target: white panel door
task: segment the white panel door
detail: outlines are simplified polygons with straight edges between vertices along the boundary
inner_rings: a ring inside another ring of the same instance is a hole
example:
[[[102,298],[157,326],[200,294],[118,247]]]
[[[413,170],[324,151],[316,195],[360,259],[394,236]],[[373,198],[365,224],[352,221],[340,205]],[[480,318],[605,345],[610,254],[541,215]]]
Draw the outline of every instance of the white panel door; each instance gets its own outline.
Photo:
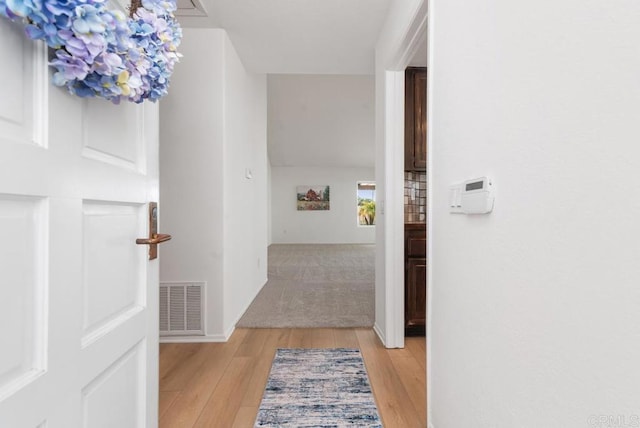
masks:
[[[112,104],[102,100],[81,100],[49,84],[46,48],[25,38],[22,27],[0,19],[0,58],[11,58],[0,67],[0,81],[4,82],[0,95],[0,428],[70,428],[77,427],[132,428],[157,426],[158,374],[158,260],[148,261],[148,247],[135,244],[136,239],[148,236],[148,202],[158,199],[158,111],[156,105]]]

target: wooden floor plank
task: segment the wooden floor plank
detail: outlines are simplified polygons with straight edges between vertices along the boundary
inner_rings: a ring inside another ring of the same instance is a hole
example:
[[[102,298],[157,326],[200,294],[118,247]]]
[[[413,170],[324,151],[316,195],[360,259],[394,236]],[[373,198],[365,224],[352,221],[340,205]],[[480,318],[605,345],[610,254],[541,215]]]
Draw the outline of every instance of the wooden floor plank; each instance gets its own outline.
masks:
[[[257,408],[252,407],[243,407],[241,406],[238,410],[232,428],[249,428],[253,427],[257,416]]]
[[[254,368],[253,363],[255,358],[249,357],[234,357],[227,368],[222,378],[213,392],[196,422],[193,426],[196,428],[227,428],[232,426],[234,422],[239,409],[242,398],[249,386],[250,376],[246,374],[252,372]]]
[[[161,379],[167,376],[167,373],[173,369],[184,360],[184,355],[187,347],[183,346],[185,344],[175,344],[171,343],[169,344],[165,344],[162,346],[160,348],[159,358],[164,362],[160,368],[159,375]],[[197,346],[194,346],[193,349],[197,349]]]
[[[424,370],[418,364],[415,358],[412,356],[408,358],[400,356],[397,352],[390,352],[390,357],[395,370],[407,393],[420,420],[426,420],[426,399],[425,395],[426,387],[426,379]]]
[[[337,328],[334,330],[335,346],[339,348],[358,348],[358,340],[354,329],[348,328]]]
[[[272,329],[279,332],[279,335],[277,343],[277,348],[287,348],[289,343],[290,338],[292,329],[287,329],[282,328],[278,329]]]
[[[395,357],[413,358],[413,354],[408,347],[407,344],[413,342],[411,339],[415,339],[416,338],[411,338],[407,337],[406,339],[405,337],[405,347],[403,348],[394,348],[393,350]]]
[[[159,422],[160,428],[182,428],[191,427],[199,417],[209,398],[213,393],[218,383],[223,376],[235,353],[246,335],[247,331],[236,331],[227,343],[217,347],[210,347],[211,351],[206,362],[186,384],[180,395],[163,415]],[[201,344],[203,347],[208,344]]]
[[[202,363],[202,356],[206,351],[201,344],[193,343],[185,344],[168,344],[162,346],[170,349],[163,352],[162,358],[163,364],[160,368],[160,391],[174,391],[183,389],[185,384]]]
[[[313,329],[299,329],[291,329],[288,345],[289,348],[312,348],[312,337],[310,333]]]
[[[259,354],[255,355],[253,373],[250,382],[251,385],[266,385],[267,381],[275,354],[277,348],[286,346],[289,334],[288,330],[276,329],[262,331],[266,338],[260,351]],[[244,396],[242,400],[241,406],[254,408],[256,414],[264,392],[264,387],[250,388]]]
[[[426,341],[424,337],[413,337],[411,338],[405,338],[405,349],[407,349],[416,360],[422,369],[426,371]]]
[[[180,391],[161,391],[159,394],[159,418],[161,418],[167,410],[173,403],[180,394]]]
[[[374,332],[370,330],[357,330],[356,332],[374,394],[385,427],[420,427],[424,425],[415,411],[407,392],[395,371],[387,350],[382,345]]]
[[[264,343],[268,336],[268,331],[263,329],[244,329],[246,335],[243,341],[236,352],[234,356],[243,357],[252,357],[258,355],[263,347]]]
[[[311,340],[311,344],[313,348],[335,348],[335,340],[334,336],[333,329],[329,328],[318,328],[316,329],[311,329],[310,333],[312,338]]]

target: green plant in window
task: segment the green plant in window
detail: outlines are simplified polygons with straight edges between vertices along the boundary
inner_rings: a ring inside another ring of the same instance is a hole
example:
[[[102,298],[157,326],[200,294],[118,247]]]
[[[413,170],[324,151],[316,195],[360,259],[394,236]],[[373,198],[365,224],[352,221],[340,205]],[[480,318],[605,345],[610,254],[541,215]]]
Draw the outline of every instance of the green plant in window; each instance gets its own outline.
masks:
[[[360,199],[359,202],[359,206],[358,211],[359,221],[361,225],[375,225],[375,215],[376,205],[375,201],[368,199]]]

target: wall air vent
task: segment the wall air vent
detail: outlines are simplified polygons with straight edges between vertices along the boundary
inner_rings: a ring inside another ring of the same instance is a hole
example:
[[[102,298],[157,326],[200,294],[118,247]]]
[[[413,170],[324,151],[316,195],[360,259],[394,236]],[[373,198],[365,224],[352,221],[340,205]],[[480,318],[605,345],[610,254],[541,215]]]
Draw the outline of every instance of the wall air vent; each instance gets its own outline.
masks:
[[[204,289],[205,283],[201,282],[194,283],[190,282],[187,283],[161,283],[159,292],[160,310],[160,336],[200,335],[204,335],[203,315]]]
[[[201,1],[199,0],[177,0],[177,9],[175,13],[176,16],[196,16],[204,17],[208,16],[208,15]]]

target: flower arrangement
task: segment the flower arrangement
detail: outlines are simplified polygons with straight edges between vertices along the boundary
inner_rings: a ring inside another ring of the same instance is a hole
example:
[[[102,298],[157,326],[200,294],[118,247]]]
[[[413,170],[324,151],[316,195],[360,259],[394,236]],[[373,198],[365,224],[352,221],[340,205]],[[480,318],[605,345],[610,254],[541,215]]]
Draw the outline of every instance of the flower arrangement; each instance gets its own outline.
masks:
[[[101,97],[116,103],[124,100],[140,103],[146,99],[155,101],[167,94],[170,76],[181,55],[177,51],[182,35],[181,29],[173,14],[176,8],[174,0],[133,0],[130,18],[120,11],[106,9],[105,0],[0,0],[0,15],[14,21],[23,21],[26,25],[25,30],[28,37],[35,40],[42,40],[56,52],[50,63],[56,70],[52,78],[53,85],[67,88],[69,92],[81,97]]]

